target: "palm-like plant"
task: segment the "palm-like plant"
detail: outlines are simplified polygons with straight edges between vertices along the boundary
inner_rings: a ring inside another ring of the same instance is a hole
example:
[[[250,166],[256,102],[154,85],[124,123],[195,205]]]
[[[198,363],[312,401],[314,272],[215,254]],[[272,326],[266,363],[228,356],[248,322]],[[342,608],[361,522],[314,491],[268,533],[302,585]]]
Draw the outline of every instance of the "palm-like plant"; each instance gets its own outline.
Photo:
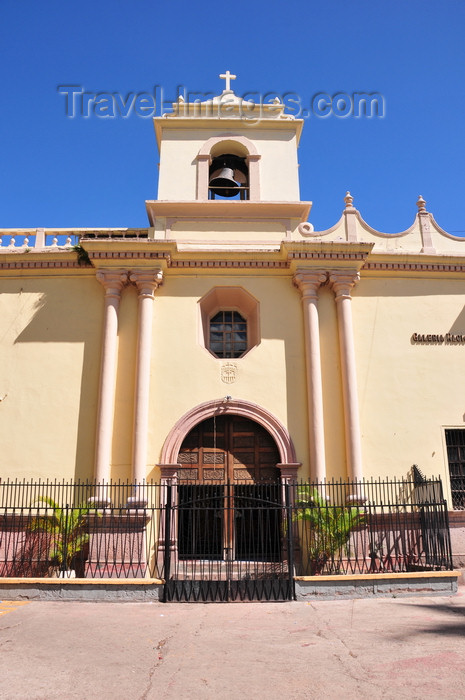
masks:
[[[69,570],[75,558],[89,541],[89,534],[84,532],[85,522],[84,516],[90,511],[87,507],[70,508],[68,507],[62,508],[51,498],[43,496],[37,499],[33,505],[38,506],[44,504],[45,513],[33,518],[30,523],[29,530],[34,533],[45,533],[48,537],[48,558],[52,567],[57,568],[61,571]]]
[[[347,553],[349,536],[354,528],[363,524],[365,517],[365,512],[356,506],[330,506],[315,487],[305,484],[298,487],[296,508],[294,517],[295,521],[304,521],[309,524],[308,541],[308,553],[311,576],[320,573],[328,561],[334,559],[335,554]]]

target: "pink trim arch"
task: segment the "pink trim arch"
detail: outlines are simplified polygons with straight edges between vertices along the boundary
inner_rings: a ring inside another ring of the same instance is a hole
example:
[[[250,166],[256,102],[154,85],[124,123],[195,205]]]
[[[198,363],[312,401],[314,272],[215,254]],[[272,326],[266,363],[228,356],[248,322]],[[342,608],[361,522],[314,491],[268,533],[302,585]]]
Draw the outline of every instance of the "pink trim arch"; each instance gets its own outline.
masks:
[[[301,465],[296,459],[295,449],[288,431],[278,419],[261,406],[244,400],[227,398],[203,403],[197,406],[180,418],[170,432],[166,439],[162,450],[160,466],[163,472],[170,468],[177,467],[177,461],[180,448],[185,437],[195,425],[214,415],[236,414],[256,422],[266,429],[275,441],[280,455],[281,463],[277,465],[281,470],[282,478],[296,478],[298,469]]]

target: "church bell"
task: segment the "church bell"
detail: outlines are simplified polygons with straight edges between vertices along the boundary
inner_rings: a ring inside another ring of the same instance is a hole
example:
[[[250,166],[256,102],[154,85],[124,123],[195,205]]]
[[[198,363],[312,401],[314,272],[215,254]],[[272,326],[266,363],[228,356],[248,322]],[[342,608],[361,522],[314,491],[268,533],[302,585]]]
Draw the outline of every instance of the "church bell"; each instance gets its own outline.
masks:
[[[210,168],[210,172],[209,189],[212,194],[222,197],[235,197],[247,184],[247,167],[244,159],[233,155],[227,154],[214,158]]]

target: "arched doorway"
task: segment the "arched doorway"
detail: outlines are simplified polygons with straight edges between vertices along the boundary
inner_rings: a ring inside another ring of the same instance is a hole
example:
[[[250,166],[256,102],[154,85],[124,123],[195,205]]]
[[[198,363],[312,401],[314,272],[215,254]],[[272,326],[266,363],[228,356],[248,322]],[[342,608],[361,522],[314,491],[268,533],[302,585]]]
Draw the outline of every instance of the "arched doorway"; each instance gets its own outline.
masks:
[[[178,551],[179,559],[192,560],[254,561],[280,562],[282,546],[282,517],[279,460],[280,456],[276,443],[264,427],[252,420],[236,414],[210,416],[192,428],[181,444],[178,456]]]

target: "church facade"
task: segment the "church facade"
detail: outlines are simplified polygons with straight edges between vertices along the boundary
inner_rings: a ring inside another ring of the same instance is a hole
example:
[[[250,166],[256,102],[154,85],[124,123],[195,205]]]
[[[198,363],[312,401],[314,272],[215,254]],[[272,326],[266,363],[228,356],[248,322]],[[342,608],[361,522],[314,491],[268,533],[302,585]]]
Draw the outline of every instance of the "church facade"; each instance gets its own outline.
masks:
[[[0,406],[3,456],[0,478],[35,480],[158,481],[257,482],[269,480],[352,480],[405,477],[414,464],[427,476],[442,477],[453,529],[457,562],[465,553],[461,538],[465,500],[465,241],[442,230],[420,196],[412,225],[402,233],[384,234],[367,225],[347,192],[340,220],[327,231],[315,231],[308,221],[312,203],[300,201],[297,154],[303,123],[285,114],[283,104],[262,106],[256,120],[242,119],[242,103],[229,88],[213,101],[194,106],[177,101],[174,112],[154,120],[160,158],[158,199],[146,202],[147,229],[3,230],[0,253],[1,363]]]

